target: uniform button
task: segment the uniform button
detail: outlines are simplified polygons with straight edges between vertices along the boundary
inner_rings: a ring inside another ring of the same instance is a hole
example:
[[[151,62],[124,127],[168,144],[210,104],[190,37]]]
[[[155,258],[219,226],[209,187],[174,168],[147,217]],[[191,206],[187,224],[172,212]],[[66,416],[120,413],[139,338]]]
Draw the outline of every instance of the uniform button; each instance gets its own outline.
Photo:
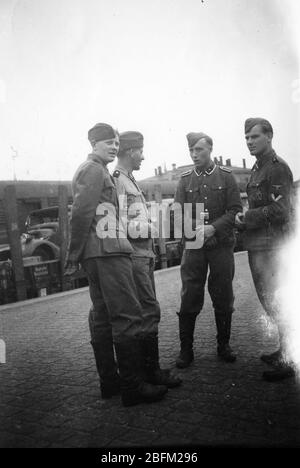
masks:
[[[205,224],[208,224],[208,221],[205,221]]]
[[[202,186],[205,188],[208,186],[206,185]]]
[[[208,210],[209,209],[205,209],[206,213]]]
[[[207,200],[207,197],[204,197],[205,200]]]

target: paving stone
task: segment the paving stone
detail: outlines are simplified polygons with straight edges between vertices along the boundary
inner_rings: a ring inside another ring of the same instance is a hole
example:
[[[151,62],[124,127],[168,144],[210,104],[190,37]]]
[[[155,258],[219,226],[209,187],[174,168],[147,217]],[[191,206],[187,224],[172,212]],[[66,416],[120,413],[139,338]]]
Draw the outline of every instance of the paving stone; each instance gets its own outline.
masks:
[[[299,384],[292,379],[272,384],[262,381],[262,372],[268,367],[259,360],[260,353],[273,351],[277,345],[277,338],[273,331],[267,329],[264,314],[256,296],[245,253],[236,256],[235,294],[236,298],[232,332],[232,345],[238,353],[237,363],[227,365],[219,361],[216,355],[216,333],[213,310],[207,292],[203,310],[197,319],[195,331],[195,362],[186,370],[175,369],[175,360],[179,350],[177,313],[180,302],[180,277],[178,268],[156,273],[157,292],[162,312],[160,327],[160,354],[162,367],[171,367],[184,381],[181,387],[170,390],[160,403],[124,408],[118,396],[108,400],[101,400],[98,379],[91,347],[87,320],[90,301],[87,289],[78,294],[63,295],[28,305],[17,304],[9,310],[0,310],[0,316],[7,348],[7,364],[0,366],[0,447],[120,447],[149,446],[200,447],[209,445],[218,446],[300,446],[300,403]]]

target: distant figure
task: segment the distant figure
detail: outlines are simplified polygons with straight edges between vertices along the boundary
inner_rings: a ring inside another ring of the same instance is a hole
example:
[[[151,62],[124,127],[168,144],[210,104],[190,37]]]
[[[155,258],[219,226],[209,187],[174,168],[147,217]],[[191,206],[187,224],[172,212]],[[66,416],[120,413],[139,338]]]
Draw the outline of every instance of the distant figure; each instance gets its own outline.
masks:
[[[284,330],[280,324],[280,315],[275,299],[275,291],[279,287],[278,276],[278,253],[289,230],[289,224],[291,209],[291,194],[293,183],[293,176],[289,167],[285,161],[276,154],[272,147],[273,129],[269,121],[262,118],[248,118],[245,123],[245,134],[246,142],[250,152],[256,159],[247,188],[249,208],[244,214],[240,212],[236,216],[236,225],[245,230],[245,246],[248,251],[249,264],[258,297],[266,313],[277,323],[279,335],[279,349],[271,354],[262,354],[261,359],[268,364],[275,366],[274,370],[263,372],[263,378],[270,381],[280,380],[294,376],[295,372],[292,366],[284,362]]]
[[[196,222],[196,204],[203,204],[204,216],[204,245],[200,248],[185,248],[183,254],[181,265],[181,277],[182,281],[181,304],[179,314],[179,330],[181,349],[176,362],[177,367],[182,368],[188,367],[194,359],[193,348],[193,338],[196,319],[204,304],[204,297],[205,285],[209,267],[208,288],[214,307],[217,332],[217,350],[219,358],[227,362],[233,362],[237,359],[229,344],[231,332],[231,326],[234,298],[232,284],[234,273],[234,235],[233,231],[235,216],[242,208],[239,189],[230,169],[215,164],[211,158],[213,142],[209,136],[203,133],[189,133],[187,137],[190,154],[195,166],[194,169],[181,174],[181,178],[178,184],[175,196],[175,202],[180,203],[183,211],[184,203],[190,203],[192,207],[192,213],[193,229],[197,229]]]
[[[121,393],[124,406],[130,406],[143,402],[151,402],[161,400],[167,392],[167,386],[155,386],[144,382],[140,360],[140,344],[138,338],[140,331],[142,313],[133,277],[131,254],[133,250],[120,223],[116,188],[106,166],[115,159],[119,148],[119,134],[108,124],[96,124],[87,134],[92,147],[92,152],[76,172],[72,182],[73,200],[71,223],[71,234],[67,265],[67,273],[72,273],[81,263],[88,276],[91,298],[93,305],[90,311],[89,320],[91,339],[100,380],[102,398],[109,398],[120,392],[120,376],[121,378]],[[117,355],[117,364],[114,355],[114,347]]]
[[[141,164],[144,159],[143,152],[144,139],[140,132],[130,131],[120,134],[120,146],[117,165],[113,174],[119,198],[120,210],[125,215],[127,224],[127,235],[133,249],[132,259],[133,263],[133,273],[139,299],[142,309],[142,318],[140,340],[140,347],[146,382],[164,385],[170,388],[179,386],[182,382],[179,378],[171,375],[169,369],[161,369],[159,362],[158,327],[160,320],[160,306],[156,297],[154,277],[155,256],[151,234],[151,224],[145,198],[132,173],[140,168]],[[130,237],[130,228],[133,228],[134,237]]]

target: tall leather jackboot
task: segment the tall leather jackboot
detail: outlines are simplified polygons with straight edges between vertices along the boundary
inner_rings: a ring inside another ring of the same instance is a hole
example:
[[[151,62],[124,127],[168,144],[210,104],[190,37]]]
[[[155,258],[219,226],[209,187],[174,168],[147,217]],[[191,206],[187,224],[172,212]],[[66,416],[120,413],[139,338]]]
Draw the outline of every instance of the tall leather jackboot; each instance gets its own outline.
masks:
[[[126,338],[119,342],[115,343],[115,346],[121,379],[121,390],[122,402],[125,407],[136,405],[140,403],[150,403],[159,401],[163,399],[168,390],[166,386],[162,385],[153,385],[144,381],[142,377],[141,359],[139,345],[139,341],[135,338]]]
[[[187,314],[183,315],[179,314],[179,333],[181,348],[180,353],[176,361],[176,366],[179,368],[185,368],[189,366],[194,360],[193,346],[194,328],[195,330],[196,315],[189,315]]]
[[[95,342],[91,341],[91,344],[93,348],[96,364],[100,380],[101,395],[103,399],[108,399],[120,393],[120,377],[118,373],[117,366],[115,359],[114,352],[112,336],[110,335],[103,335],[100,341]]]
[[[157,333],[150,333],[140,338],[140,345],[142,357],[142,363],[145,374],[145,381],[154,385],[164,385],[169,388],[173,388],[177,387],[182,384],[182,380],[178,377],[170,375],[170,369],[161,369],[159,362],[159,352],[158,337]]]
[[[283,358],[282,349],[280,348],[274,352],[270,354],[262,354],[260,357],[261,360],[269,365],[276,365],[283,361]]]
[[[296,372],[295,367],[292,363],[282,361],[274,365],[274,369],[272,370],[267,371],[263,372],[263,379],[272,382],[280,381],[289,378],[294,377],[296,376]]]
[[[217,344],[218,342],[217,351],[218,355],[220,359],[226,362],[231,362],[231,363],[236,361],[236,356],[231,348],[229,344],[231,332],[231,326],[232,314],[227,315],[223,314],[215,313],[215,318],[217,330]]]

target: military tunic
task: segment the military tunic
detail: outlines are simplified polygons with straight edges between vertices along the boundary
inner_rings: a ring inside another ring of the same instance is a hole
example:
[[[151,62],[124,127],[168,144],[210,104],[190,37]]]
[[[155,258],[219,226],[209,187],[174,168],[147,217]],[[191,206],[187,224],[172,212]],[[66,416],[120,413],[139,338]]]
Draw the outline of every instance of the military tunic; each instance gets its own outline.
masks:
[[[183,174],[178,184],[175,196],[175,202],[180,203],[183,209],[184,203],[192,203],[192,219],[195,229],[196,219],[196,203],[204,203],[205,225],[213,225],[216,231],[214,236],[201,248],[195,249],[184,249],[181,265],[181,272],[182,286],[180,315],[190,314],[194,316],[198,315],[203,306],[205,285],[209,266],[208,289],[212,300],[216,315],[226,317],[232,313],[234,300],[232,286],[232,281],[234,273],[234,259],[233,254],[234,236],[233,231],[235,214],[242,210],[240,195],[236,181],[228,168],[221,167],[212,163],[207,170],[199,172],[196,168]]]
[[[113,174],[116,187],[119,198],[120,214],[127,229],[127,235],[133,249],[132,257],[134,278],[137,289],[139,300],[142,307],[142,316],[141,333],[145,335],[152,333],[158,334],[158,326],[160,319],[160,307],[156,298],[154,278],[155,254],[153,248],[153,240],[150,235],[150,220],[145,198],[134,177],[119,165],[117,165]],[[130,237],[130,227],[136,232],[146,235],[146,238],[142,237]]]
[[[127,228],[127,232],[130,243],[133,249],[133,256],[141,257],[154,258],[155,254],[153,248],[153,240],[150,235],[150,220],[145,198],[142,192],[132,174],[122,168],[121,166],[117,165],[113,174],[115,184],[119,198],[120,215],[126,221],[123,223]],[[137,233],[146,234],[146,237],[142,237],[138,236],[137,238],[130,237],[130,227]]]
[[[291,202],[293,178],[290,168],[285,161],[276,155],[275,151],[271,150],[256,162],[252,169],[251,177],[247,186],[249,209],[245,214],[245,224],[244,243],[248,252],[249,264],[257,294],[262,305],[268,314],[274,317],[278,314],[275,298],[275,293],[279,283],[278,278],[279,265],[278,251],[282,246],[290,231],[289,225],[292,206]]]
[[[91,298],[93,305],[89,319],[92,344],[106,340],[112,335],[115,342],[127,337],[134,337],[140,332],[141,316],[141,307],[139,303],[133,276],[131,254],[133,250],[126,236],[125,230],[119,220],[117,194],[113,180],[106,167],[95,154],[91,154],[85,162],[78,168],[72,181],[73,199],[71,222],[71,231],[68,258],[73,261],[80,261],[88,276]],[[115,236],[101,238],[100,228],[101,222],[105,216],[111,226],[115,226]]]
[[[241,208],[241,204],[240,193],[236,182],[231,172],[228,168],[218,166],[214,163],[205,171],[199,172],[195,169],[186,172],[182,174],[175,195],[175,202],[181,203],[182,208],[184,203],[192,203],[192,224],[194,229],[196,226],[196,204],[201,202],[204,206],[205,219],[204,221],[205,225],[212,225],[216,228],[215,238],[219,245],[234,245],[234,239],[233,230],[235,215]]]
[[[127,239],[123,225],[119,221],[118,199],[114,182],[105,165],[92,153],[82,165],[77,170],[72,181],[73,201],[70,225],[71,229],[71,235],[69,249],[69,258],[74,261],[81,261],[88,258],[104,257],[114,255],[123,255],[130,256],[133,250]],[[115,228],[115,232],[110,236],[102,238],[98,235],[97,231],[99,223],[104,216],[108,219],[108,223]]]
[[[288,233],[291,210],[291,199],[293,183],[293,177],[290,169],[286,162],[277,155],[274,150],[272,150],[257,161],[253,167],[247,189],[249,208],[245,215],[245,225],[246,229],[244,241],[247,250],[264,250],[278,248]]]

